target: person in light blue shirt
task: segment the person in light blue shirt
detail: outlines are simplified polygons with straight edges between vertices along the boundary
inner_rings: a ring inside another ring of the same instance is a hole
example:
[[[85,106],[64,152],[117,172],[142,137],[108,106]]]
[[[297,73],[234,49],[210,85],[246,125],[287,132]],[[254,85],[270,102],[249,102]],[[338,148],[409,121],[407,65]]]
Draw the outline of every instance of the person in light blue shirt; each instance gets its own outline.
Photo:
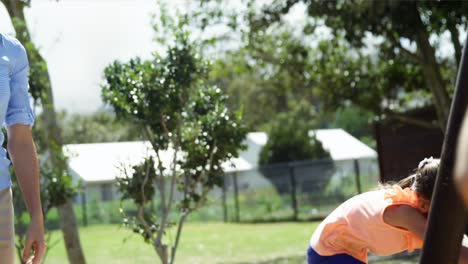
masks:
[[[26,241],[23,253],[23,260],[31,259],[33,264],[39,264],[45,248],[43,221],[39,190],[39,180],[38,165],[35,147],[30,128],[33,124],[34,119],[28,94],[28,61],[25,49],[21,43],[13,37],[0,33],[0,121],[7,129],[8,138],[7,147],[9,156],[13,165],[21,192],[31,219],[26,235]],[[0,264],[14,264],[14,225],[10,175],[9,170],[10,161],[7,157],[7,150],[0,146]],[[4,144],[4,135],[0,131],[0,145]],[[30,256],[31,249],[35,254]]]

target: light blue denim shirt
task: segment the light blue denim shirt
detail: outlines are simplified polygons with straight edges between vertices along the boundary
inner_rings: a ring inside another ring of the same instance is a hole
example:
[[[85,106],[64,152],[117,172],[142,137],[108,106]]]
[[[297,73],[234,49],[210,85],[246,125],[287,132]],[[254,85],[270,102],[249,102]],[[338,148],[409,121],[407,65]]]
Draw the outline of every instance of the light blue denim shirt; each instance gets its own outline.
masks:
[[[12,37],[0,32],[0,123],[7,127],[16,124],[23,124],[31,126],[34,122],[34,118],[28,93],[28,61],[25,49],[19,41]],[[4,135],[0,131],[0,190],[7,188],[11,185],[9,170],[10,161],[6,157],[6,149],[2,147],[4,140]]]

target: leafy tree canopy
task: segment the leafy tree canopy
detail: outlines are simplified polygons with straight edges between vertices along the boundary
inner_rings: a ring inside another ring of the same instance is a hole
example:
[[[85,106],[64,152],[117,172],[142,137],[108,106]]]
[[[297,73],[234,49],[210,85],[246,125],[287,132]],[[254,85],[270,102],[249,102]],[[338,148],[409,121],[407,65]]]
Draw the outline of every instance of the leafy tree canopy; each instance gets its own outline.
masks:
[[[261,14],[252,19],[251,29],[262,31],[282,21],[282,17],[290,11],[292,7],[299,3],[305,5],[310,22],[304,29],[304,33],[313,33],[318,23],[322,23],[331,30],[335,40],[344,39],[345,43],[356,50],[365,46],[366,40],[369,36],[380,39],[380,43],[376,47],[378,54],[378,60],[371,65],[373,69],[364,72],[369,75],[377,77],[379,81],[359,77],[359,81],[343,78],[348,91],[358,86],[363,86],[364,91],[372,101],[379,102],[378,95],[387,93],[400,94],[404,91],[428,91],[433,104],[437,111],[437,116],[439,127],[444,128],[448,115],[451,93],[455,78],[456,66],[460,61],[461,53],[460,32],[466,31],[468,3],[461,1],[448,1],[438,2],[416,1],[340,1],[289,0],[291,1],[275,1],[271,4],[266,6]],[[333,92],[336,101],[345,101],[353,98],[353,93]],[[454,52],[452,57],[445,56],[440,52],[441,46],[448,43],[452,44]],[[325,57],[330,64],[336,67],[347,60],[339,60],[335,62]],[[349,69],[349,76],[356,72],[363,73],[355,68],[344,66]],[[366,68],[369,58],[365,58],[364,62],[359,64]],[[330,49],[337,47],[336,43],[331,42]],[[334,85],[330,89],[339,89],[340,85]],[[444,40],[444,34],[448,35],[451,40]],[[361,100],[356,103],[362,105]]]
[[[289,113],[282,113],[277,115],[271,127],[267,143],[262,149],[260,153],[259,164],[263,165],[295,161],[306,160],[330,158],[329,152],[324,149],[321,143],[315,136],[310,134],[311,129],[314,125],[312,117],[315,115],[307,104],[301,104],[293,111]]]

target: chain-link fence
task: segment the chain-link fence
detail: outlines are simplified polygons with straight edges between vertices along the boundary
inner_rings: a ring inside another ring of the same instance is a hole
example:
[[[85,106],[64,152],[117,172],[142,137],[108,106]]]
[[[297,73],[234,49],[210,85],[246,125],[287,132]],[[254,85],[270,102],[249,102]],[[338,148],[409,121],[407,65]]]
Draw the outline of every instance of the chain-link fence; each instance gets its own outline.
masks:
[[[379,180],[377,159],[361,159],[359,160],[343,160],[339,161],[327,160],[321,160],[297,162],[264,166],[251,170],[232,173],[225,176],[224,187],[219,195],[213,197],[221,197],[223,209],[223,221],[252,222],[292,220],[310,220],[322,218],[328,214],[338,205],[347,199],[359,193],[375,188]]]
[[[322,160],[295,162],[265,166],[250,170],[233,172],[225,175],[224,184],[221,188],[216,188],[210,193],[207,204],[192,214],[189,219],[193,221],[257,222],[292,221],[313,220],[323,218],[341,203],[347,199],[361,192],[367,191],[377,186],[379,178],[378,163],[376,159],[360,159],[358,160]],[[130,200],[121,204],[118,200],[120,196],[112,183],[107,183],[89,187],[87,187],[87,196],[76,199],[75,210],[83,225],[99,223],[117,223],[121,221],[120,206],[130,213],[135,210]],[[156,196],[152,204],[153,208],[157,210],[159,203]]]

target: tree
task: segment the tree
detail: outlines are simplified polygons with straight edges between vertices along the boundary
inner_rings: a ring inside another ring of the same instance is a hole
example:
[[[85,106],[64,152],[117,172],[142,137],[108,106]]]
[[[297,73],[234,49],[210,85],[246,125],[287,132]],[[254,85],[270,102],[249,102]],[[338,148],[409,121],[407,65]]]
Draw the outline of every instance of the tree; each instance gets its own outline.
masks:
[[[133,128],[132,123],[117,119],[114,113],[108,112],[101,110],[88,115],[76,114],[68,114],[65,112],[59,113],[60,126],[62,129],[63,140],[64,144],[75,144],[92,143],[109,142],[132,141],[137,141],[142,139],[141,133]],[[108,132],[112,130],[112,134]]]
[[[400,76],[399,80],[392,80],[394,85],[383,88],[394,91],[401,89],[428,89],[431,94],[431,98],[436,110],[439,127],[445,130],[450,104],[450,87],[453,87],[455,64],[460,62],[461,53],[460,30],[466,29],[468,4],[462,1],[431,2],[421,1],[364,1],[360,0],[346,1],[337,0],[331,1],[291,0],[289,1],[277,1],[265,7],[263,13],[253,20],[251,25],[254,30],[261,30],[279,21],[296,3],[302,3],[306,5],[308,15],[312,18],[315,23],[322,22],[331,29],[334,36],[343,36],[350,47],[360,48],[365,45],[366,37],[370,35],[382,39],[378,49],[379,56],[386,65],[405,69],[409,68],[422,76],[424,86],[412,87],[407,85],[408,79],[411,85],[414,75]],[[442,35],[448,33],[454,49],[454,58],[446,58],[437,53],[441,44]],[[345,102],[348,98],[338,93],[336,99]],[[366,91],[371,92],[376,89],[375,85],[367,85]],[[370,71],[372,73],[384,75],[385,71],[378,72]],[[370,65],[375,68],[380,65]],[[451,77],[446,76],[449,71]],[[340,65],[336,61],[335,66]],[[388,85],[382,82],[383,86]],[[434,37],[435,41],[430,40]]]
[[[301,105],[291,112],[278,114],[270,129],[268,140],[266,144],[261,150],[259,160],[259,165],[264,165],[297,161],[319,159],[330,159],[330,154],[323,147],[320,141],[313,135],[308,134],[315,126],[313,122],[315,114],[311,112],[311,107],[306,103]]]
[[[30,0],[26,1],[20,1],[2,0],[9,14],[16,32],[16,36],[25,47],[30,61],[30,92],[36,102],[41,104],[43,113],[44,131],[45,135],[44,140],[47,146],[48,157],[57,174],[55,178],[59,181],[70,181],[66,178],[67,167],[62,150],[62,141],[55,111],[54,101],[51,84],[46,62],[40,54],[38,50],[32,42],[29,31],[26,24],[24,13],[24,9],[30,5]],[[67,196],[66,199],[60,200],[61,204],[56,204],[59,216],[60,225],[64,238],[69,262],[78,264],[85,263],[84,255],[81,247],[78,233],[78,229],[71,201],[72,196]]]
[[[302,100],[307,100],[311,108],[318,105],[312,91],[312,82],[311,75],[307,72],[311,51],[296,37],[292,35],[289,28],[284,27],[268,33],[261,33],[250,36],[250,40],[238,49],[229,51],[215,60],[214,66],[210,74],[212,82],[224,88],[231,96],[230,105],[236,106],[243,105],[245,114],[246,124],[252,130],[263,130],[271,122],[271,117],[277,113],[290,112]]]
[[[223,183],[223,167],[226,162],[237,156],[246,133],[240,113],[229,111],[226,105],[227,97],[215,86],[205,84],[207,63],[200,58],[195,45],[190,40],[185,20],[182,16],[179,23],[171,23],[169,27],[174,35],[173,44],[168,46],[165,55],[155,53],[153,61],[143,61],[137,57],[126,63],[116,61],[104,69],[105,83],[102,88],[102,99],[113,107],[117,117],[132,121],[151,144],[153,154],[142,163],[129,168],[123,167],[125,176],[119,180],[119,188],[125,198],[133,199],[138,209],[138,216],[127,222],[135,231],[143,236],[146,242],[151,242],[162,263],[174,263],[176,252],[185,220],[190,213],[204,204],[211,189]],[[149,212],[145,209],[155,194],[159,197],[160,205],[159,212]],[[175,242],[171,243],[164,239],[166,233],[171,226],[176,226]],[[171,162],[165,162],[161,156],[165,153],[171,154]],[[173,213],[177,214],[177,220],[170,217]]]
[[[319,193],[324,190],[334,172],[334,163],[329,152],[323,148],[322,144],[317,138],[315,134],[310,133],[315,126],[317,119],[308,102],[305,101],[290,112],[277,114],[271,126],[267,143],[261,148],[259,159],[260,171],[265,177],[269,179],[279,194],[284,195],[295,191],[299,185],[303,193]],[[278,171],[282,171],[281,167],[296,171],[289,174],[290,180],[299,183],[298,185],[292,184],[289,186],[284,182],[284,178],[278,176]],[[295,165],[290,165],[295,162],[307,162],[306,171],[302,170],[295,170]],[[298,215],[296,203],[293,201],[293,219],[296,220]],[[312,178],[314,184],[310,184]]]
[[[429,128],[437,127],[437,119],[423,120],[409,116],[406,111],[414,107],[429,106],[431,101],[431,93],[425,86],[421,68],[409,58],[405,56],[397,56],[391,52],[392,46],[384,43],[374,46],[366,43],[360,47],[353,46],[345,39],[342,31],[330,36],[319,35],[319,31],[324,32],[324,26],[313,18],[305,18],[306,24],[289,22],[282,13],[277,13],[278,17],[273,19],[270,14],[261,10],[259,1],[248,1],[243,7],[231,9],[227,1],[202,1],[201,9],[199,23],[191,23],[201,28],[228,28],[229,30],[210,39],[210,44],[215,47],[214,65],[210,74],[210,81],[218,85],[230,95],[229,106],[243,106],[245,121],[250,130],[268,130],[275,121],[270,117],[283,113],[289,113],[303,98],[318,112],[316,128],[342,128],[372,147],[376,145],[371,127],[372,120],[385,116],[389,118]],[[450,60],[443,60],[443,75],[445,80],[453,80],[455,68]],[[261,19],[268,17],[274,22],[262,23]],[[272,6],[265,5],[267,10]]]
[[[419,66],[409,63],[405,57],[392,56],[387,57],[385,53],[374,56],[365,55],[360,49],[354,49],[340,37],[327,41],[322,41],[318,43],[316,55],[314,59],[315,63],[311,65],[310,71],[314,80],[314,88],[323,105],[324,110],[333,111],[342,108],[347,108],[354,106],[370,112],[379,117],[384,115],[427,127],[435,127],[431,120],[421,120],[413,119],[401,113],[409,109],[416,100],[421,105],[427,105],[430,100],[430,93],[418,87],[424,87],[424,80]]]
[[[100,110],[90,114],[82,114],[74,113],[70,114],[65,111],[61,111],[57,113],[57,119],[58,125],[61,130],[61,134],[63,138],[63,144],[81,144],[92,143],[111,142],[134,141],[142,140],[141,134],[133,128],[132,123],[117,118],[114,113]],[[44,124],[42,121],[42,113],[37,115],[36,121],[33,127],[33,131],[35,138],[35,142],[38,147],[38,151],[46,150],[47,146],[44,140]],[[112,134],[108,132],[112,130]]]
[[[204,15],[200,27],[218,26],[224,23],[230,30],[227,38],[223,35],[213,43],[214,47],[232,47],[216,53],[213,67],[210,73],[210,81],[222,87],[230,96],[229,105],[234,106],[243,105],[245,121],[250,130],[268,130],[274,121],[271,117],[277,114],[292,112],[298,104],[309,102],[309,107],[314,109],[320,114],[313,117],[319,120],[315,127],[329,127],[338,125],[331,121],[340,108],[349,108],[346,100],[350,100],[368,115],[372,113],[379,115],[383,114],[381,102],[386,101],[393,103],[395,96],[384,89],[375,89],[373,93],[362,92],[361,86],[375,84],[376,77],[368,81],[369,76],[375,76],[374,72],[368,72],[368,69],[373,69],[376,59],[359,53],[352,54],[348,45],[342,40],[322,41],[304,34],[301,27],[283,21],[263,30],[249,27],[261,13],[253,7],[255,1],[250,1],[244,9],[230,10],[226,11],[225,2],[204,1]],[[392,67],[378,68],[387,72],[376,76],[398,76],[410,74],[418,74]],[[354,135],[371,137],[368,121],[370,117],[363,117],[362,121],[353,126],[353,131],[366,130],[366,135],[359,133]],[[358,88],[351,92],[349,87],[357,77],[367,81],[358,82]],[[423,80],[415,77],[413,82]],[[312,30],[311,27],[303,30]],[[232,37],[237,35],[241,38]]]
[[[337,109],[330,118],[332,120],[329,125],[330,128],[341,128],[343,129],[369,146],[375,149],[376,143],[372,136],[373,132],[370,123],[374,117],[372,113],[356,107],[351,105],[350,107],[342,108]]]

